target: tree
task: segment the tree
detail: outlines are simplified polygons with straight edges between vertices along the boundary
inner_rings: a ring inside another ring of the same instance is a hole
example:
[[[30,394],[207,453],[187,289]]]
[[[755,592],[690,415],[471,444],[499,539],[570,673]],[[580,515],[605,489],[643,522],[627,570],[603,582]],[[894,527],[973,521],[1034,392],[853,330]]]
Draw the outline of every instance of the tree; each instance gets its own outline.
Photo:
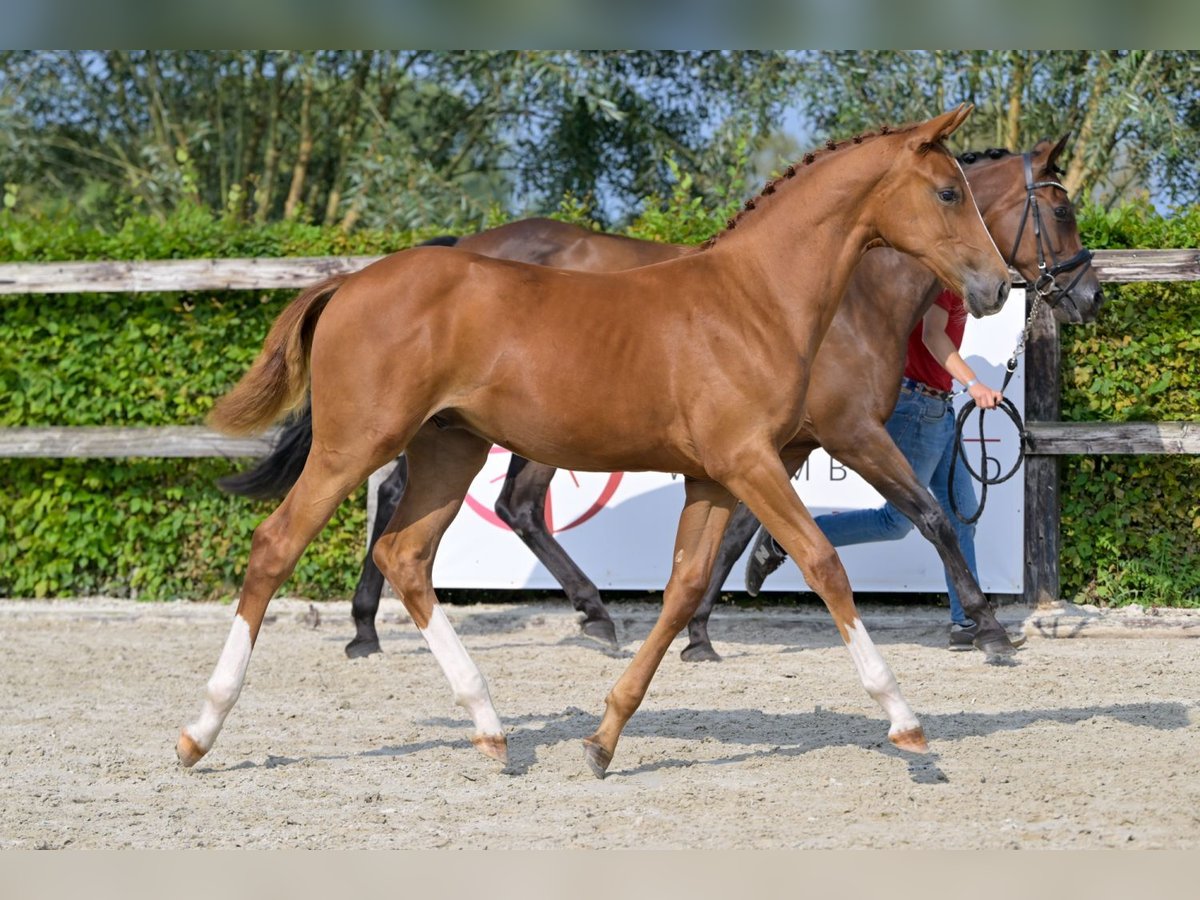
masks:
[[[220,51],[8,52],[0,55],[0,156],[5,182],[21,185],[22,202],[48,208],[71,207],[104,219],[123,205],[162,214],[183,202],[198,203],[226,215],[263,221],[278,218],[356,225],[479,225],[496,205],[514,212],[553,208],[566,191],[602,198],[602,213],[623,216],[670,177],[664,160],[670,152],[698,171],[724,172],[745,132],[767,135],[789,86],[787,59],[775,53],[322,51],[316,52]],[[711,186],[698,178],[697,191]]]
[[[1000,146],[1015,150],[1030,146],[1040,138],[1072,133],[1065,184],[1073,194],[1109,204],[1146,191],[1180,203],[1200,200],[1200,181],[1196,162],[1200,149],[1200,58],[1195,53],[1174,51],[857,51],[806,53],[796,57],[796,64],[808,70],[804,82],[809,113],[818,130],[831,135],[923,118],[963,100],[977,105],[974,113],[954,140],[958,147]]]

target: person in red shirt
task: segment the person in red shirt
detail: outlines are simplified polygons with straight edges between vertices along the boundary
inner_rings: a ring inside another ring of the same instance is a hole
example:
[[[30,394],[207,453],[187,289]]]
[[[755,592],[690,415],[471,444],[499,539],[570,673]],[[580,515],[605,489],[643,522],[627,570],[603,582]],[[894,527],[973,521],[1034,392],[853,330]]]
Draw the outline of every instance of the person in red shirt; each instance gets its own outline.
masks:
[[[978,582],[973,525],[963,524],[951,510],[949,489],[953,490],[957,509],[969,518],[978,504],[966,466],[956,466],[954,485],[949,487],[950,464],[955,452],[955,416],[950,396],[954,379],[961,383],[981,409],[995,409],[1003,394],[981,383],[959,352],[968,315],[960,297],[945,289],[909,336],[906,362],[897,405],[885,427],[922,482],[929,486],[953,525],[972,576]],[[914,526],[892,503],[878,508],[818,516],[814,520],[834,546],[902,539]],[[746,590],[756,597],[765,579],[787,556],[766,530],[760,528],[746,570]],[[955,590],[947,578],[951,621],[948,647],[952,650],[970,650],[973,644],[977,625],[964,612]]]

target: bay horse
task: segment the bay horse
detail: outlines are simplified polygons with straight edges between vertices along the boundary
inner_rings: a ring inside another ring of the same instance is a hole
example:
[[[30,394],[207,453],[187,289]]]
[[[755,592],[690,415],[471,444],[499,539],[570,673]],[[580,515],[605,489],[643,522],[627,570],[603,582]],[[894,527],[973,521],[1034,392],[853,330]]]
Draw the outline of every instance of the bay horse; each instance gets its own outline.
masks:
[[[608,695],[599,728],[584,741],[586,763],[603,778],[626,722],[638,707],[667,648],[698,606],[729,517],[740,498],[775,536],[825,602],[865,688],[889,717],[888,739],[906,751],[927,752],[924,732],[860,619],[841,563],[792,488],[781,453],[802,427],[811,365],[856,264],[869,247],[886,244],[920,259],[979,316],[998,312],[1009,292],[1008,269],[981,219],[959,165],[943,145],[972,109],[965,105],[923,123],[828,144],[766,187],[701,253],[617,273],[586,273],[493,259],[452,248],[416,248],[390,255],[347,278],[329,279],[301,293],[276,319],[251,370],[214,406],[210,424],[232,435],[258,432],[310,396],[314,439],[303,472],[280,506],[256,529],[237,611],[197,720],[182,729],[175,749],[182,764],[192,766],[209,751],[238,696],[268,602],[339,504],[376,469],[405,450],[415,477],[373,553],[476,726],[472,742],[490,758],[507,761],[507,740],[483,679],[439,605],[429,579],[436,548],[494,442],[549,465],[592,471],[670,471],[685,477],[685,500],[660,617]],[[997,658],[1015,652],[987,604],[967,612],[979,623],[983,649]],[[565,374],[556,364],[565,353],[575,361]]]
[[[814,360],[808,396],[808,421],[789,449],[792,466],[819,443],[860,474],[897,507],[915,511],[913,521],[938,549],[956,584],[978,591],[955,540],[946,541],[947,519],[897,451],[885,426],[897,399],[906,338],[930,306],[940,284],[926,268],[904,254],[881,247],[868,252],[852,276],[844,298]],[[1057,162],[1068,141],[1065,135],[1055,143],[1041,141],[1024,155],[998,149],[963,153],[958,157],[988,230],[1011,264],[1033,289],[1041,277],[1039,262],[1049,260],[1050,280],[1041,286],[1056,317],[1063,322],[1092,321],[1104,296],[1078,232],[1071,201],[1058,180]],[[612,271],[677,258],[699,248],[610,235],[550,219],[536,218],[514,222],[461,238],[440,238],[440,243],[488,256],[591,271]],[[548,530],[543,510],[555,468],[514,456],[495,506],[498,516],[525,542],[561,585],[575,608],[583,613],[582,632],[615,647],[616,629],[596,587]],[[407,468],[404,458],[380,484],[370,544],[351,606],[357,635],[345,648],[351,659],[381,651],[375,621],[384,580],[370,553],[406,490]],[[311,442],[311,412],[307,407],[287,424],[273,450],[248,471],[221,480],[222,488],[246,496],[281,497],[299,476]],[[758,525],[752,513],[740,503],[728,526],[703,601],[689,624],[689,643],[682,653],[684,661],[719,660],[706,630],[710,613],[727,577]],[[1033,207],[1030,197],[1039,197],[1050,213],[1044,218]],[[854,372],[855,390],[846,390],[846,372]],[[1028,224],[1036,214],[1041,224],[1035,229]]]

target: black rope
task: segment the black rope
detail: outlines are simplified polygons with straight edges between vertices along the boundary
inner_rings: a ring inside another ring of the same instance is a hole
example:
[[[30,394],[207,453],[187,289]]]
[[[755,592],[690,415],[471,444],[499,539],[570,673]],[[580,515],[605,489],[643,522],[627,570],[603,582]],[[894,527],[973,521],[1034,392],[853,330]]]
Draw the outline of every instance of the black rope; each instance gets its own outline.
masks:
[[[963,439],[967,419],[978,406],[973,399],[967,401],[958,414],[955,433],[955,451],[952,457],[948,481],[948,490],[952,511],[959,521],[968,525],[973,524],[981,517],[987,497],[988,486],[1006,482],[1017,472],[1023,462],[1026,434],[1021,416],[1013,402],[1007,397],[1003,397],[995,409],[1008,415],[1018,432],[1018,455],[1011,469],[1001,476],[992,479],[987,476],[988,457],[984,440],[984,419],[988,409],[979,409],[980,472],[973,469],[966,455]],[[954,488],[954,481],[957,463],[960,456],[969,474],[983,486],[977,509],[972,517],[964,517],[957,505]],[[1001,392],[1005,391],[1016,370],[1016,356],[1009,361]]]

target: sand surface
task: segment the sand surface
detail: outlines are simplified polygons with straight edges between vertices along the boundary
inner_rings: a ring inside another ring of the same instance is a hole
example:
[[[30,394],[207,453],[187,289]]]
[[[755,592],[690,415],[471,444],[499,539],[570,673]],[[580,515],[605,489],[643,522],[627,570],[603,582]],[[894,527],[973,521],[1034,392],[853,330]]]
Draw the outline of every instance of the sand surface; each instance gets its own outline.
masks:
[[[607,780],[596,780],[584,764],[579,740],[595,729],[605,696],[658,612],[648,603],[614,605],[623,650],[611,655],[578,635],[575,613],[551,603],[451,607],[449,616],[485,675],[509,734],[510,766],[504,771],[470,747],[470,725],[399,603],[385,600],[380,631],[385,654],[349,662],[341,650],[350,633],[347,603],[321,604],[315,628],[306,601],[276,600],[255,651],[245,689],[213,751],[192,771],[179,768],[172,749],[180,726],[195,717],[233,614],[230,606],[92,601],[0,601],[0,847],[655,848],[743,847],[1009,848],[1200,847],[1200,642],[1200,617],[1183,615],[1169,628],[1096,627],[1074,640],[1043,635],[1080,632],[1006,606],[1000,618],[1032,633],[1014,668],[987,667],[981,654],[945,651],[944,609],[864,607],[863,618],[931,739],[930,756],[907,756],[887,744],[887,720],[859,684],[847,653],[822,610],[718,610],[711,629],[724,663],[682,664],[679,638],[620,743]]]

